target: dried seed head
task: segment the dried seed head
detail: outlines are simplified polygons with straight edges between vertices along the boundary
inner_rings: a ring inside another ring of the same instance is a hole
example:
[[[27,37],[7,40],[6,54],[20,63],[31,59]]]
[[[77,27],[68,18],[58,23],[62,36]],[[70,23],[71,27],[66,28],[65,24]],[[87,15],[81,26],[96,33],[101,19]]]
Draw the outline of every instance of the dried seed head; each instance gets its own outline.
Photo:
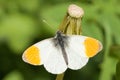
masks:
[[[84,12],[82,8],[74,4],[73,4],[69,6],[68,10],[68,14],[72,17],[79,18],[83,16],[84,14]]]

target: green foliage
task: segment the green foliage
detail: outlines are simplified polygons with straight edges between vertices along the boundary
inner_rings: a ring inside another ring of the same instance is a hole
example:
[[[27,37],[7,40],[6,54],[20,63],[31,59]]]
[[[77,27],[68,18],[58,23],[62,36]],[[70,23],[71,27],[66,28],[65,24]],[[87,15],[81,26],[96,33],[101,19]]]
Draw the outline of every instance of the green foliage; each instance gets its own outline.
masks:
[[[29,43],[31,36],[33,36],[35,32],[35,25],[32,19],[31,18],[24,15],[12,14],[13,15],[8,15],[5,17],[4,18],[1,22],[0,33],[1,38],[6,38],[8,41],[10,48],[11,48],[17,53],[27,46]]]
[[[68,70],[66,71],[64,80],[89,80],[87,79],[94,80],[115,80],[114,77],[116,77],[116,80],[120,80],[120,36],[119,38],[120,30],[120,1],[118,0],[85,0],[87,1],[82,0],[78,2],[74,2],[73,0],[65,0],[67,1],[61,0],[62,1],[55,0],[51,0],[47,1],[43,0],[0,0],[0,52],[0,60],[1,62],[0,67],[1,65],[0,72],[0,80],[55,80],[55,75],[50,74],[42,67],[35,67],[24,63],[21,59],[22,52],[26,49],[26,47],[34,43],[46,38],[51,37],[55,33],[63,19],[67,11],[67,7],[71,4],[75,3],[83,8],[85,12],[85,14],[82,20],[82,35],[90,36],[95,38],[99,40],[103,43],[103,51],[93,58],[91,58],[88,64],[83,68],[79,70],[75,71]],[[44,19],[46,22],[48,23],[44,23]]]
[[[117,64],[116,71],[116,80],[120,80],[120,60]]]
[[[6,76],[3,80],[23,80],[22,74],[20,72],[16,71],[13,71],[7,75]],[[15,77],[14,78],[14,76],[15,76]]]

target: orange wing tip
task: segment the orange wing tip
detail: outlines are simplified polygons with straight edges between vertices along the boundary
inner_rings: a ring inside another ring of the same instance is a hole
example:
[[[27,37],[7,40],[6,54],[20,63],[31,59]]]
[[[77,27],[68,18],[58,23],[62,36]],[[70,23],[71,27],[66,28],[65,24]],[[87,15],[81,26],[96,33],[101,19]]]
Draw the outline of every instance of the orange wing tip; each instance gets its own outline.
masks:
[[[24,61],[33,65],[41,65],[40,51],[36,46],[32,46],[28,48],[24,53],[22,57]]]
[[[98,41],[98,40],[91,38],[86,38],[84,43],[86,52],[86,54],[88,57],[92,57],[96,55],[98,52],[102,50],[102,46],[101,42]]]

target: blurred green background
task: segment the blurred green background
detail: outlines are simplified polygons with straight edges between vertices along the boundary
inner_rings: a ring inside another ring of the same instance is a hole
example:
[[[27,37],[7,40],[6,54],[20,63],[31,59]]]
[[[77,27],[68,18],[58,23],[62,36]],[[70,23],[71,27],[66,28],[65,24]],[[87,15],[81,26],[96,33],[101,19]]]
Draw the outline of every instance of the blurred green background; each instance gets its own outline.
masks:
[[[90,36],[99,40],[103,43],[103,50],[99,54],[94,57],[90,59],[87,65],[81,69],[76,71],[70,70],[68,69],[65,73],[64,80],[120,80],[120,0],[0,0],[0,80],[55,80],[56,76],[56,75],[51,74],[46,71],[43,66],[34,66],[27,64],[23,62],[21,57],[25,49],[29,46],[43,39],[48,38],[54,36],[55,33],[58,28],[59,25],[62,21],[66,13],[67,9],[67,7],[71,4],[76,4],[84,9],[85,13],[85,14],[82,20],[82,34],[88,36]],[[44,23],[43,20],[45,20],[48,24]]]

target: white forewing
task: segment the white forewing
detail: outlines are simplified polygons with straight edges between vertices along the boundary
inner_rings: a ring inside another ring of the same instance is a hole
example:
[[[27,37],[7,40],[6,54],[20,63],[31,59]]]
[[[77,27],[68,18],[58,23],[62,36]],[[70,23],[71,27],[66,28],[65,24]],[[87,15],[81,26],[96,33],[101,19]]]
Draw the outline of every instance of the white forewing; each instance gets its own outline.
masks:
[[[44,64],[45,61],[47,60],[48,56],[50,53],[49,53],[52,49],[52,39],[54,38],[48,38],[50,39],[46,39],[39,42],[33,45],[39,48],[40,52],[40,56],[42,61],[40,61]]]
[[[75,51],[75,54],[78,54],[82,57],[87,57],[85,51],[85,49],[84,42],[87,37],[85,36],[75,35],[71,35],[70,37],[69,35],[68,42],[68,47],[72,48],[71,49],[71,51]]]
[[[49,52],[50,55],[48,56],[46,61],[44,62],[44,66],[48,72],[50,72],[54,74],[59,74],[64,72],[67,68],[67,66],[63,57],[62,52],[60,48],[56,48],[55,46],[52,46],[50,51]]]
[[[47,71],[54,74],[59,74],[64,72],[67,68],[67,66],[63,57],[62,52],[60,47],[58,48],[59,47],[55,47],[55,46],[52,39],[54,38],[49,39],[45,40],[44,40],[34,45],[40,48],[40,52],[43,63],[44,66]]]
[[[80,52],[78,53],[71,48],[69,47],[70,48],[66,48],[66,52],[68,57],[68,67],[71,69],[76,70],[81,68],[86,65],[89,59],[90,58],[81,56]]]
[[[82,68],[84,66],[85,66],[89,59],[90,58],[86,57],[84,50],[85,50],[84,47],[83,43],[85,38],[87,37],[81,36],[75,36],[77,35],[68,37],[68,45],[65,49],[68,57],[68,67],[71,69],[76,70]]]
[[[47,39],[39,42],[31,46],[27,49],[25,51],[22,56],[22,59],[26,62],[33,65],[42,65],[47,58],[48,54],[49,56],[49,51],[52,49],[50,49],[52,44],[51,43],[52,38],[48,39]]]

